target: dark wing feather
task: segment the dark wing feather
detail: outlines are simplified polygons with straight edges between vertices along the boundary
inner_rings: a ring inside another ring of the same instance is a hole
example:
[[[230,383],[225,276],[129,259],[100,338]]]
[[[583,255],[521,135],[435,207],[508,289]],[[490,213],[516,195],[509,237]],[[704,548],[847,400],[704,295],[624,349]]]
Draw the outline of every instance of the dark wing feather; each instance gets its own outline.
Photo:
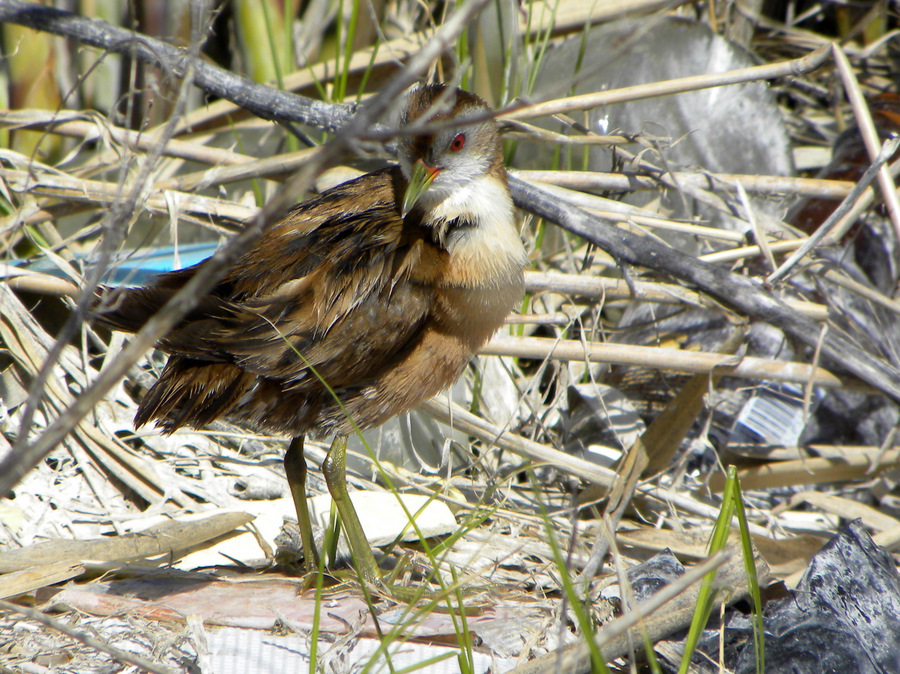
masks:
[[[207,425],[232,408],[253,385],[254,376],[229,363],[211,362],[175,356],[171,356],[157,381],[142,400],[135,418],[135,426],[139,427],[153,420],[157,420],[166,432],[171,432],[184,425],[199,427]]]
[[[116,287],[102,287],[98,289],[93,305],[94,316],[97,322],[107,327],[125,332],[136,332],[143,327],[149,317],[160,310],[165,303],[193,276],[196,266],[158,275],[153,285],[138,288]],[[202,321],[209,316],[225,316],[224,304],[221,298],[214,295],[208,295],[181,321],[184,326]]]

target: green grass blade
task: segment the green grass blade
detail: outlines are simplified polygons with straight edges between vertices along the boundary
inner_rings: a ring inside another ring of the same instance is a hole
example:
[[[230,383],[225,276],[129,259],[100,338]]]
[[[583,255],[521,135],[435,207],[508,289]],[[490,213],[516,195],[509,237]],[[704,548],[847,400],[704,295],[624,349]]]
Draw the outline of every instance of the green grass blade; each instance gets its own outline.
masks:
[[[717,591],[714,586],[716,571],[711,571],[703,579],[688,635],[686,639],[684,653],[679,669],[679,674],[686,674],[690,667],[691,659],[711,614]],[[722,504],[719,515],[715,524],[707,553],[711,555],[725,548],[730,533],[731,523],[735,508],[735,483],[730,468],[724,491]]]
[[[729,466],[727,479],[734,482],[735,505],[740,534],[743,559],[754,616],[753,624],[754,642],[756,657],[756,671],[761,674],[765,671],[765,661],[764,620],[761,594],[755,561],[755,556],[744,506],[740,484],[735,466]]]

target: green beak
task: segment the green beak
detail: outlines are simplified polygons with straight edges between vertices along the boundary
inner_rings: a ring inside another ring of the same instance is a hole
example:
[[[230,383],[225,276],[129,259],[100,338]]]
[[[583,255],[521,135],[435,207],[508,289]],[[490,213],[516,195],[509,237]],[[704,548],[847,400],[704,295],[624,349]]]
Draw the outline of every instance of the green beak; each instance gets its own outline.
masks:
[[[418,159],[413,166],[408,186],[404,194],[402,208],[402,217],[404,217],[410,212],[421,197],[427,190],[441,169],[427,166],[422,159]]]

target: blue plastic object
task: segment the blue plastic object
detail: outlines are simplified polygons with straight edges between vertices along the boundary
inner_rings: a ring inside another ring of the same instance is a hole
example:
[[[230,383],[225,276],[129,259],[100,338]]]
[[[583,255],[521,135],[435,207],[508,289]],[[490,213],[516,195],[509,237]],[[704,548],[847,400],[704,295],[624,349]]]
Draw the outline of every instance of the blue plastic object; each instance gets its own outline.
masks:
[[[156,275],[175,269],[176,247],[168,246],[159,248],[142,248],[116,258],[102,282],[112,286],[140,286],[149,284]],[[178,255],[179,269],[194,265],[210,257],[217,250],[216,243],[196,243],[177,247]],[[62,276],[57,266],[49,258],[42,257],[21,265],[28,269],[56,276]]]

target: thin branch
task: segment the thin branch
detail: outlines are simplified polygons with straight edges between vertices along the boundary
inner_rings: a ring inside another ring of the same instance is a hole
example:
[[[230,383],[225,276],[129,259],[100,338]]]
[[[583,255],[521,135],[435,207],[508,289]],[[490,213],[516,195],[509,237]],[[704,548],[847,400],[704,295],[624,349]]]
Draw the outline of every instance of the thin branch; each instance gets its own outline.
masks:
[[[826,45],[805,56],[794,60],[756,66],[719,73],[705,74],[581,95],[539,103],[518,109],[505,115],[505,119],[519,120],[590,109],[613,104],[658,97],[702,89],[760,80],[771,79],[806,73],[816,69],[825,63],[831,46]]]
[[[773,381],[805,384],[811,381],[819,387],[859,390],[860,386],[852,381],[845,381],[826,369],[795,361],[781,361],[750,356],[736,357],[726,354],[605,342],[592,343],[585,346],[581,341],[539,337],[520,337],[496,336],[478,352],[485,355],[500,355],[535,360],[552,359],[565,362],[574,361],[644,367],[664,371],[697,374],[719,374],[758,381]],[[866,392],[873,391],[865,387]]]
[[[878,155],[851,191],[818,229],[807,240],[804,244],[767,277],[766,283],[773,284],[784,278],[797,263],[827,236],[844,216],[851,210],[880,171],[881,167],[891,158],[900,145],[900,138],[893,138],[885,141]]]
[[[3,0],[0,4],[0,23],[13,23],[77,40],[85,44],[112,52],[137,58],[141,62],[156,66],[181,79],[187,71],[191,56],[188,52],[156,39],[94,19],[20,0]],[[352,106],[340,106],[281,91],[269,86],[255,83],[248,79],[198,59],[194,66],[194,84],[209,94],[226,99],[264,119],[294,123],[301,123],[334,132],[348,120],[355,110]]]
[[[842,199],[854,188],[852,181],[771,175],[713,173],[705,171],[675,171],[670,175],[680,183],[716,191],[733,192],[738,182],[750,193],[767,195],[794,195],[811,196],[826,199]],[[524,179],[578,190],[608,190],[626,192],[641,190],[657,190],[660,182],[655,177],[626,171],[617,173],[594,171],[545,170],[517,170],[517,174]],[[579,138],[593,138],[591,135]]]
[[[880,139],[870,112],[868,104],[864,97],[845,53],[837,44],[832,44],[831,48],[837,71],[841,77],[848,100],[854,113],[859,130],[871,162],[877,161],[880,149]],[[878,172],[877,178],[885,205],[888,211],[896,235],[900,239],[900,204],[893,179],[887,167],[882,164]]]

